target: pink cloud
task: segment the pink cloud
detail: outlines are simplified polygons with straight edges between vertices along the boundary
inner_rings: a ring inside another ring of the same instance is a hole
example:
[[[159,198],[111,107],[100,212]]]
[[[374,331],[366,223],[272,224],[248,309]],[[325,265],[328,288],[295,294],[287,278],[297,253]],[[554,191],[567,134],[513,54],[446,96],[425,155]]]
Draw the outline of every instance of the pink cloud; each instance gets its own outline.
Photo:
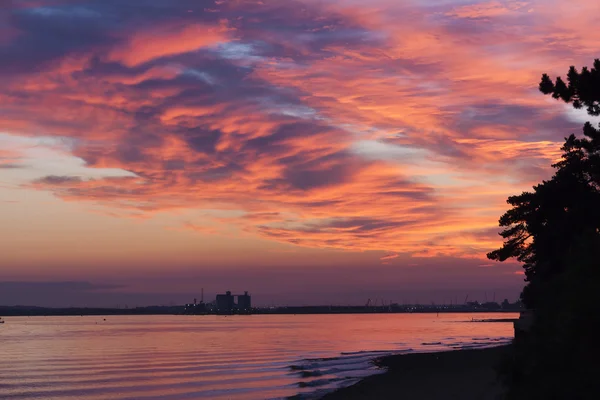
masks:
[[[332,248],[350,251],[376,250],[390,252],[380,260],[387,262],[400,252],[422,257],[452,256],[479,259],[502,242],[495,229],[498,217],[506,208],[505,197],[526,189],[550,173],[549,165],[558,158],[560,142],[572,126],[561,107],[535,92],[538,77],[548,69],[565,69],[564,59],[591,61],[593,34],[589,18],[579,26],[561,23],[560,13],[519,2],[478,3],[470,6],[438,6],[433,10],[415,3],[400,5],[380,3],[403,12],[392,13],[372,3],[352,7],[342,2],[266,2],[221,3],[216,10],[195,10],[166,17],[148,12],[152,23],[127,25],[117,32],[81,29],[91,43],[81,49],[78,42],[57,46],[56,55],[39,61],[45,68],[33,68],[25,57],[17,70],[6,70],[0,96],[3,106],[2,127],[13,134],[28,136],[44,135],[74,140],[70,152],[92,168],[115,168],[132,172],[134,178],[79,179],[71,175],[51,176],[25,184],[26,188],[49,191],[66,201],[99,203],[113,210],[111,215],[124,217],[191,210],[217,210],[231,213],[217,221],[246,236],[313,248]],[[219,233],[212,227],[190,222],[185,228],[204,234]],[[39,39],[35,32],[16,28],[25,44]],[[544,16],[547,26],[536,21],[535,16]],[[554,43],[569,43],[554,52]],[[477,18],[490,19],[483,27]]]
[[[126,45],[115,49],[110,52],[109,60],[114,61],[121,61],[126,65],[132,67],[158,58],[187,53],[222,42],[227,41],[226,27],[222,26],[206,26],[197,24],[182,26],[177,25],[171,26],[155,26],[144,31],[133,33],[127,40]]]
[[[394,253],[390,254],[386,254],[385,256],[380,257],[380,260],[385,261],[391,260],[399,257],[399,255]]]
[[[484,2],[466,5],[457,7],[445,15],[461,18],[490,18],[508,15],[517,12],[529,12],[534,11],[530,8],[533,3],[526,1],[492,1],[488,2]]]

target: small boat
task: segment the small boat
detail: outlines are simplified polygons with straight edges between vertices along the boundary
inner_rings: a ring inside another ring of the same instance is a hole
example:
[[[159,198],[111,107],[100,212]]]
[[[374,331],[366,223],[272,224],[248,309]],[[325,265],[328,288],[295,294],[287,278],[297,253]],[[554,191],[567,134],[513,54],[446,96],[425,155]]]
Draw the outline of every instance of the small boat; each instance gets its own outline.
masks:
[[[0,324],[4,324],[5,322],[1,317],[0,320]]]

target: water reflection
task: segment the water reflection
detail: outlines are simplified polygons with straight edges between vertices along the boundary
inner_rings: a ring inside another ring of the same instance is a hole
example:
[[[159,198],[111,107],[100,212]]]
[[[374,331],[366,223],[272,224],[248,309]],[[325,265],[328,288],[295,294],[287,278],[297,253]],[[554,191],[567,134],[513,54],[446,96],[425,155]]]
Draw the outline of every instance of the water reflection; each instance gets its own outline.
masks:
[[[2,398],[42,398],[131,399],[176,398],[245,399],[281,398],[301,392],[307,395],[347,384],[374,371],[369,361],[378,355],[414,351],[433,351],[495,345],[509,340],[513,335],[511,323],[472,323],[470,314],[364,314],[360,315],[266,315],[221,317],[217,316],[134,316],[88,317],[30,317],[8,318],[0,330],[3,358],[0,368]],[[515,318],[515,314],[478,314],[477,318]]]

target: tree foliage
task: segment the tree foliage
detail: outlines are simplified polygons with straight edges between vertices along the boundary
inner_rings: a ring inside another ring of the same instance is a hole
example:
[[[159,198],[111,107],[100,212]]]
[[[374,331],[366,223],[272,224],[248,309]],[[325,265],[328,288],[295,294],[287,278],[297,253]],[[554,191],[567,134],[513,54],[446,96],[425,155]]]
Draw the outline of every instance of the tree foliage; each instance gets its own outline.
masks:
[[[591,70],[584,66],[579,73],[574,66],[571,66],[567,75],[567,85],[560,76],[553,82],[547,74],[543,74],[539,87],[540,91],[545,94],[550,94],[556,99],[560,99],[567,103],[571,103],[575,108],[579,109],[586,106],[588,114],[595,116],[600,115],[600,102],[598,94],[600,93],[600,59],[596,59]]]
[[[501,261],[514,258],[523,263],[527,284],[523,294],[523,299],[527,307],[534,309],[539,298],[537,294],[541,285],[563,271],[566,267],[564,256],[574,245],[574,238],[589,234],[597,234],[600,226],[600,131],[588,122],[584,125],[582,138],[578,138],[573,134],[566,138],[561,160],[552,166],[557,170],[552,178],[534,187],[532,192],[525,192],[520,195],[509,197],[507,202],[513,207],[500,218],[499,225],[505,228],[500,234],[505,240],[502,247],[488,254],[489,259]],[[592,69],[583,68],[580,74],[571,66],[568,75],[568,86],[559,76],[554,83],[545,73],[539,86],[542,92],[580,108],[585,105],[590,115],[600,115],[600,60],[596,60]]]
[[[580,138],[572,134],[564,140],[561,160],[553,165],[555,172],[551,179],[534,187],[532,191],[508,198],[511,208],[499,220],[504,240],[503,247],[488,254],[489,259],[501,261],[514,258],[523,264],[527,283],[522,294],[523,303],[534,312],[534,323],[531,333],[524,339],[515,340],[515,351],[506,374],[509,383],[511,398],[536,398],[577,399],[600,398],[600,384],[596,383],[599,370],[596,357],[600,355],[600,347],[590,329],[594,322],[600,322],[593,297],[600,282],[600,130],[587,121]],[[572,66],[567,75],[567,83],[559,77],[552,81],[547,74],[543,75],[539,87],[541,92],[571,105],[577,109],[586,108],[588,115],[600,116],[600,60],[596,59],[592,69],[584,68],[579,72]]]

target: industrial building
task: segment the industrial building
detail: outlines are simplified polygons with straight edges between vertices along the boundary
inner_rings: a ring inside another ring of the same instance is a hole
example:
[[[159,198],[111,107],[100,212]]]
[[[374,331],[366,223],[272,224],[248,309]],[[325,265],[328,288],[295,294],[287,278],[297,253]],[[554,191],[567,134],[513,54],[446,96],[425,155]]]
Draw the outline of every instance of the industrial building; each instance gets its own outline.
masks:
[[[237,298],[238,302],[237,303],[237,307],[240,312],[249,312],[251,309],[251,297],[246,290],[243,295],[238,295]]]
[[[225,313],[230,313],[233,311],[235,303],[234,302],[234,297],[229,290],[224,294],[218,294],[216,297],[216,307],[218,312]]]
[[[233,295],[229,290],[224,294],[218,294],[216,297],[216,312],[219,314],[248,313],[252,312],[251,311],[251,297],[247,291],[242,295]],[[235,301],[237,296],[237,304]]]

